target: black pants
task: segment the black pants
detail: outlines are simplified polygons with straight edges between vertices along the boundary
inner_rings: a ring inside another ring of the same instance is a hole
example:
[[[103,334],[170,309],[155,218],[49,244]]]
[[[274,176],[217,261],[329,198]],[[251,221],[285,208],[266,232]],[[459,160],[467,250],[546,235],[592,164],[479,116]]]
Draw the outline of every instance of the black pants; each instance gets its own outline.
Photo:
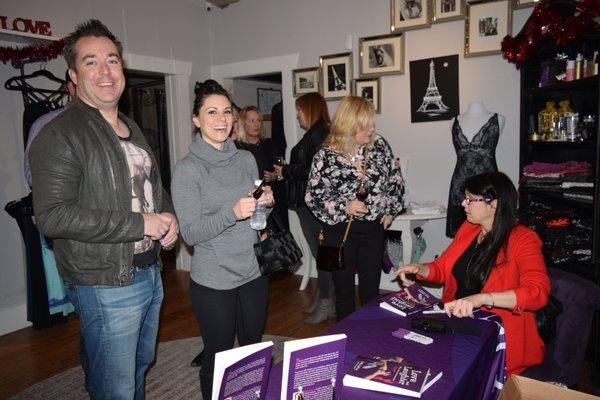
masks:
[[[359,283],[359,297],[361,304],[365,304],[379,295],[379,288],[383,259],[384,237],[384,231],[380,221],[361,221],[353,220],[345,249],[345,269],[333,271],[333,280],[335,285],[336,303],[336,317],[338,322],[354,312],[356,308],[354,299],[355,293],[354,285],[355,279],[355,272],[358,271]],[[339,246],[347,223],[341,223],[331,226],[325,226],[326,244]]]
[[[307,207],[298,207],[296,210],[303,233],[313,256],[316,260],[318,245],[318,236],[321,229],[321,224]],[[319,298],[332,298],[334,291],[334,286],[331,272],[317,269],[317,286],[319,294]]]
[[[262,276],[239,287],[229,290],[218,290],[200,285],[190,279],[190,294],[192,303],[204,343],[204,357],[200,374],[200,381],[203,398],[207,400],[211,399],[215,353],[233,348],[234,341],[236,334],[240,346],[261,342],[267,314],[268,294],[268,280]]]

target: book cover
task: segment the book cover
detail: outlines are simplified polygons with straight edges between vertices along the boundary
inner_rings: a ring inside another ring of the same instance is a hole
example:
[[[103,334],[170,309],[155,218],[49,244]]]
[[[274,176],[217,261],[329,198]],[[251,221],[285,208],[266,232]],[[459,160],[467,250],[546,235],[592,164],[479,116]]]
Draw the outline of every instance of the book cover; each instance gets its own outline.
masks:
[[[347,338],[345,334],[331,335],[285,342],[284,349],[281,391],[281,400],[329,400],[334,399],[340,388],[344,372],[343,362],[344,362],[346,342]]]
[[[273,348],[273,342],[269,341],[240,347],[217,353],[215,357],[215,361],[212,396],[213,399],[224,400],[239,400],[264,399],[266,392],[271,363],[272,352]]]
[[[347,370],[343,380],[344,386],[387,393],[403,395],[420,398],[422,394],[438,380],[442,377],[442,372],[409,364],[403,361],[402,358],[376,358],[364,357],[358,356]]]
[[[411,315],[429,308],[438,303],[440,301],[417,283],[415,281],[414,283],[403,289],[387,297],[380,303],[380,307],[397,314],[403,316]]]

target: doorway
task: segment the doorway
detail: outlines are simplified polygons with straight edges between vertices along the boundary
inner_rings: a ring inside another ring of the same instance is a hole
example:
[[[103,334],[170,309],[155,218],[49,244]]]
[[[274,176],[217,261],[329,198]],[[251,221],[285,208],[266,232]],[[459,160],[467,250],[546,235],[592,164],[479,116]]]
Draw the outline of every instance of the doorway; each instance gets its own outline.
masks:
[[[170,195],[170,182],[171,178],[170,155],[166,101],[165,81],[164,75],[160,74],[134,72],[128,70],[125,71],[126,85],[124,92],[119,104],[119,110],[135,121],[143,133],[153,152],[159,166],[163,186]]]
[[[168,129],[167,106],[165,83],[165,75],[158,73],[137,72],[125,70],[126,86],[119,103],[119,110],[137,123],[151,149],[159,167],[163,187],[170,195],[171,177],[169,136]],[[175,249],[161,252],[161,258],[165,267],[174,267],[176,255]]]
[[[248,106],[256,106],[261,110],[266,131],[267,137],[272,138],[272,127],[271,110],[276,98],[281,102],[282,79],[281,71],[276,73],[261,74],[237,77],[232,78],[232,82],[231,93],[233,102],[240,108]],[[281,128],[283,132],[283,126]],[[285,142],[285,136],[283,141]]]

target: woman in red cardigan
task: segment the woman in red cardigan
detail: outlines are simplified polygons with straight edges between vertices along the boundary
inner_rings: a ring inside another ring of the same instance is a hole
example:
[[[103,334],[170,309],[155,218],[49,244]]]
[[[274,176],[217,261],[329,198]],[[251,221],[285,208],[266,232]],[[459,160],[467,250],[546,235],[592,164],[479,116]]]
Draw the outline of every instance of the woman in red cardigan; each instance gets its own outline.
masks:
[[[473,310],[484,307],[499,315],[503,321],[505,329],[507,370],[509,374],[519,374],[527,367],[541,362],[544,354],[544,345],[537,331],[533,313],[546,304],[550,290],[550,284],[541,250],[541,241],[535,232],[517,223],[517,190],[505,174],[497,172],[477,175],[466,180],[464,184],[465,197],[462,203],[468,220],[459,228],[453,241],[440,257],[428,264],[410,264],[400,267],[396,273],[408,284],[406,274],[416,274],[419,279],[444,284],[442,300],[445,304],[444,309],[448,316],[461,317],[473,317]]]

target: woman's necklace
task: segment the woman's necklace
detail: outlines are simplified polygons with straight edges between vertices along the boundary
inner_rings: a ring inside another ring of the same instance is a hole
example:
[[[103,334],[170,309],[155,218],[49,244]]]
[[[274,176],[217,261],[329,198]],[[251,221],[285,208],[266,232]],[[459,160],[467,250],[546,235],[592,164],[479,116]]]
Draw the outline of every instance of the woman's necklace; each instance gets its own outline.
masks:
[[[359,158],[360,154],[360,147],[355,150],[353,155],[347,154],[346,157],[353,163],[355,163]]]

